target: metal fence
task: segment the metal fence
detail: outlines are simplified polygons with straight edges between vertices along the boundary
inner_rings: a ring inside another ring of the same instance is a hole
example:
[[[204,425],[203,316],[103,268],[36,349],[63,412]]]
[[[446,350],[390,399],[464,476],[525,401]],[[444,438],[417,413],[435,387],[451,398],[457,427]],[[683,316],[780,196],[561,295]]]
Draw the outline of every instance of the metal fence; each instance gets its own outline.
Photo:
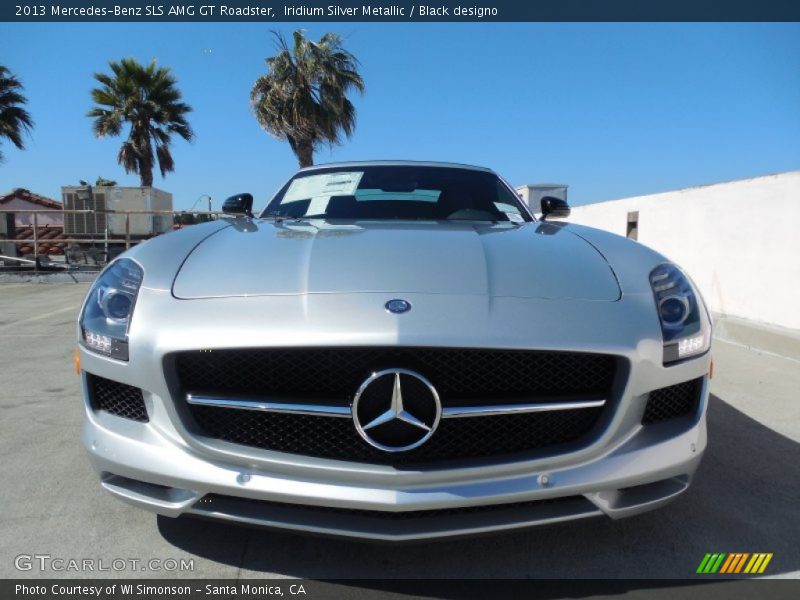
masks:
[[[8,219],[7,215],[13,215],[14,223],[12,228],[14,235],[0,231],[0,260],[6,268],[17,270],[21,268],[38,270],[43,269],[76,268],[81,262],[74,257],[83,255],[83,264],[89,264],[87,256],[90,255],[95,266],[102,266],[124,249],[171,230],[219,218],[223,213],[216,211],[112,210],[6,209],[0,208],[0,219]],[[131,217],[136,215],[169,215],[175,220],[168,230],[137,235],[131,233]],[[67,215],[103,215],[101,232],[79,235],[73,233],[69,237],[66,231]],[[110,232],[108,215],[125,218],[124,234]],[[42,247],[49,248],[54,246],[63,249],[64,261],[51,261],[49,252],[42,252]],[[59,227],[64,234],[53,237],[42,238],[41,229],[52,227],[54,232]],[[21,214],[32,215],[31,224],[17,224],[17,217]],[[44,225],[38,223],[46,217],[57,216],[61,223]],[[32,236],[17,239],[16,231],[32,228]],[[19,248],[32,245],[32,253],[20,256]],[[3,249],[16,248],[15,256]]]

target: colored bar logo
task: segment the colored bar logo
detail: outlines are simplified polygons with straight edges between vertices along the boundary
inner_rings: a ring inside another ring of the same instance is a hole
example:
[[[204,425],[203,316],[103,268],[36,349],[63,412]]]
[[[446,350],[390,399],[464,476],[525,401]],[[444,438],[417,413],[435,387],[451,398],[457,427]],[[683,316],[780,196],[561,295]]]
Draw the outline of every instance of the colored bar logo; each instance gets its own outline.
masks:
[[[699,574],[762,574],[773,557],[773,553],[706,553],[696,571]]]

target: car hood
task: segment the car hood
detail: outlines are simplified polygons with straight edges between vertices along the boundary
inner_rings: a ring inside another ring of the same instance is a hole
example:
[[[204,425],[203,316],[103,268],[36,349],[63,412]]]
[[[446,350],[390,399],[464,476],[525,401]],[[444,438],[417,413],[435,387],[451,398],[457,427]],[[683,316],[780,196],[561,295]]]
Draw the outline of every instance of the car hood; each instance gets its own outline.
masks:
[[[409,222],[389,221],[336,222],[320,220],[282,221],[239,219],[200,242],[184,261],[173,284],[173,294],[180,299],[219,297],[327,293],[416,293],[613,301],[620,298],[620,290],[614,273],[602,255],[584,239],[559,226],[546,223]]]

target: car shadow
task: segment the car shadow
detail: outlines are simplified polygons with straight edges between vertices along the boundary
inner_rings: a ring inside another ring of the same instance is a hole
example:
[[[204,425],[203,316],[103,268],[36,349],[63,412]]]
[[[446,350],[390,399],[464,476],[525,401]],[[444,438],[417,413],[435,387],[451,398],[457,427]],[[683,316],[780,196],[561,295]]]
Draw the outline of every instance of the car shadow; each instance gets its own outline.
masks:
[[[767,575],[800,570],[800,453],[800,445],[763,425],[712,395],[709,402],[709,447],[690,490],[672,504],[657,511],[620,521],[603,518],[518,531],[514,533],[457,540],[395,546],[306,536],[188,518],[158,518],[158,529],[165,540],[182,550],[210,560],[241,567],[243,576],[266,574],[312,579],[493,578],[613,578],[626,579],[618,593],[635,588],[657,587],[667,584],[645,579],[700,578],[694,572],[706,552],[774,552]],[[592,586],[586,586],[585,595],[577,583],[569,592],[574,598],[590,594]]]

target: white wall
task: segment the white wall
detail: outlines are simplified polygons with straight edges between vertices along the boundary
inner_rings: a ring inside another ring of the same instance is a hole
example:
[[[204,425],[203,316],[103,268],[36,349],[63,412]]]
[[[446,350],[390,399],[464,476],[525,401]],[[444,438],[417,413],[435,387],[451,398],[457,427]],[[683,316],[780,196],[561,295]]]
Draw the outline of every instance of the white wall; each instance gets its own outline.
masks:
[[[50,210],[43,206],[17,197],[15,197],[0,206],[0,214],[3,209],[12,210]],[[40,213],[36,216],[38,227],[51,226],[63,226],[63,215],[60,213]],[[16,225],[19,227],[33,225],[33,213],[16,213],[15,218]]]
[[[625,236],[628,211],[639,211],[638,241],[655,249],[686,269],[700,289],[713,312],[800,330],[800,170],[786,173],[575,207],[568,221],[607,230]]]

